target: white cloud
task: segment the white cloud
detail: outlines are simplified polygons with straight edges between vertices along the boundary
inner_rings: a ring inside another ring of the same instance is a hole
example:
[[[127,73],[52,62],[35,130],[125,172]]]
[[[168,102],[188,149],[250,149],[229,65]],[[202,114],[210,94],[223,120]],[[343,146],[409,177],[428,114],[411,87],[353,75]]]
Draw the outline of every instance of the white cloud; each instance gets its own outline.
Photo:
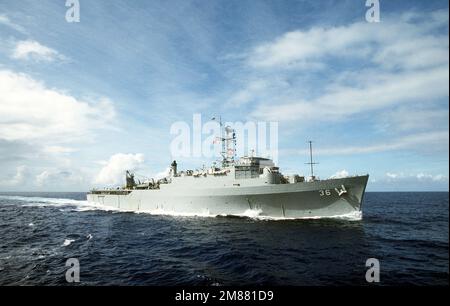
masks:
[[[387,111],[380,115],[378,121],[378,129],[384,131],[391,130],[400,131],[427,130],[432,130],[438,127],[448,126],[449,122],[449,112],[441,109],[433,108],[428,109],[423,107],[412,108],[414,107],[409,105],[405,105],[391,111]]]
[[[448,26],[448,13],[443,10],[428,14],[414,15],[407,13],[401,16],[385,17],[382,23],[376,25],[365,22],[357,22],[346,26],[332,27],[313,27],[308,30],[299,30],[286,33],[273,41],[262,44],[256,47],[249,53],[247,60],[252,67],[276,68],[289,67],[315,62],[322,64],[321,60],[325,57],[366,57],[376,63],[392,67],[414,68],[432,65],[445,64],[448,60],[448,35],[434,35],[429,33],[437,28]]]
[[[165,170],[158,173],[154,175],[155,180],[157,180],[168,177],[170,173],[170,169],[172,168],[168,167]]]
[[[127,170],[134,171],[139,169],[142,165],[144,161],[144,154],[128,154],[118,153],[111,156],[109,160],[96,176],[94,183],[97,184],[110,185],[114,185],[123,184],[125,180],[125,171]]]
[[[368,187],[372,190],[406,191],[423,190],[435,191],[436,190],[448,190],[448,183],[449,181],[448,174],[434,173],[432,171],[428,172],[417,172],[409,170],[404,171],[394,172],[386,172],[377,177],[376,181],[371,181]]]
[[[46,87],[43,83],[36,80],[25,74],[21,74],[6,70],[0,70],[0,139],[25,141],[46,139],[51,143],[63,142],[67,143],[76,139],[85,140],[91,137],[94,130],[109,127],[115,115],[113,103],[106,98],[102,98],[94,102],[83,101],[60,91]]]
[[[318,148],[314,149],[314,154],[319,155],[346,155],[370,153],[374,153],[388,151],[411,148],[420,145],[425,147],[444,148],[448,148],[449,138],[449,131],[436,131],[434,132],[413,134],[395,139],[387,142],[363,146],[349,146],[325,148]],[[297,154],[302,155],[309,154],[309,150],[282,150],[282,154]]]
[[[339,121],[362,112],[381,110],[391,106],[407,103],[421,102],[445,97],[449,95],[449,68],[447,66],[414,73],[385,73],[381,74],[374,71],[374,75],[366,76],[370,81],[361,84],[357,79],[353,79],[356,86],[345,86],[338,83],[333,83],[324,89],[324,94],[316,99],[299,101],[281,104],[271,104],[261,105],[254,110],[252,116],[259,118],[263,118],[270,121],[288,121],[301,119],[301,122],[310,121]]]
[[[62,60],[66,58],[57,51],[53,49],[43,45],[36,41],[30,40],[26,40],[17,42],[12,54],[12,58],[17,59],[24,60],[28,60],[32,59],[36,60],[51,61],[58,59]]]
[[[42,151],[45,153],[56,154],[64,154],[71,153],[77,151],[76,149],[69,147],[54,145],[50,145],[52,146],[45,146]]]
[[[396,173],[387,172],[385,175],[388,181],[388,182],[407,181],[429,182],[444,182],[448,181],[448,177],[444,176],[446,175],[438,174],[436,175],[424,173],[412,174],[405,174],[404,172]]]
[[[25,165],[21,165],[16,168],[16,173],[13,177],[9,178],[6,178],[0,181],[0,186],[17,186],[22,184],[25,182],[27,173],[28,171],[27,167]]]
[[[256,47],[250,55],[248,59],[250,65],[257,67],[271,68],[272,67],[296,67],[304,68],[304,65],[313,60],[317,60],[323,56],[332,55],[338,52],[355,50],[352,46],[357,44],[361,46],[364,39],[364,33],[362,29],[367,27],[364,23],[358,23],[348,27],[341,27],[325,29],[326,28],[315,28],[305,31],[295,31],[286,33],[272,42],[266,43]]]
[[[0,17],[0,24],[4,25],[21,33],[26,34],[26,30],[21,26],[11,21],[9,17],[7,15],[3,14],[1,14]]]
[[[339,171],[334,174],[331,176],[329,177],[332,178],[344,178],[349,176],[349,175],[348,171],[344,169],[344,170]]]
[[[46,170],[36,176],[36,183],[38,186],[42,186],[45,185],[46,181],[50,178],[51,174],[50,171]]]
[[[230,99],[228,103],[229,106],[240,106],[247,103],[251,102],[259,92],[264,91],[264,90],[267,85],[265,81],[261,80],[256,80],[249,82],[249,83],[246,88],[243,89],[234,94],[233,95]]]
[[[449,92],[449,50],[448,35],[444,29],[448,26],[448,11],[438,11],[428,14],[419,14],[408,13],[393,17],[385,16],[381,24],[358,22],[345,26],[324,28],[320,27],[313,27],[308,30],[299,30],[286,33],[272,41],[257,46],[248,53],[246,59],[254,74],[263,73],[271,76],[259,79],[265,83],[263,90],[253,91],[245,88],[238,92],[243,101],[256,101],[260,97],[265,97],[251,112],[251,116],[258,119],[296,122],[305,125],[312,121],[335,122],[348,119],[358,114],[376,111],[383,111],[393,107],[421,103],[429,106],[435,100],[448,98]],[[305,74],[312,74],[306,66],[314,64],[329,68],[334,77],[328,79],[321,77],[321,84],[304,83]],[[291,88],[283,88],[274,85],[272,75],[282,75],[288,80],[293,80]],[[303,95],[306,87],[313,87],[307,97]],[[333,67],[337,63],[339,68]]]
[[[237,108],[249,104],[259,103],[260,101],[271,100],[271,96],[272,92],[278,92],[279,96],[280,94],[287,91],[290,87],[289,82],[280,78],[274,76],[269,80],[262,78],[252,78],[246,82],[244,87],[231,95],[230,99],[226,103],[226,107],[235,107]]]
[[[422,173],[420,173],[416,175],[416,178],[419,180],[423,180],[427,181],[431,180],[432,181],[439,182],[447,180],[447,177],[441,174],[435,175],[428,174]]]
[[[399,174],[401,175],[395,173],[391,173],[387,172],[386,175],[387,177],[391,179],[395,179],[399,177],[399,176],[403,176],[403,174]]]
[[[38,174],[35,178],[35,182],[36,186],[41,187],[46,187],[46,189],[51,189],[55,187],[67,186],[74,185],[79,186],[85,182],[85,175],[78,171],[64,170],[60,170],[55,168],[53,169],[47,169]]]

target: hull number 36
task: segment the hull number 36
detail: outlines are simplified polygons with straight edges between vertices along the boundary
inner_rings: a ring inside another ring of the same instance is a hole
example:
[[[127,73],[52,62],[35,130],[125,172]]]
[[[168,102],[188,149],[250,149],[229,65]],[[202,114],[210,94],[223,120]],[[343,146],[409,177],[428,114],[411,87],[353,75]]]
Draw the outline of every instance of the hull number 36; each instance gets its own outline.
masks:
[[[347,191],[344,185],[341,185],[341,188],[334,188],[334,190],[328,189],[319,190],[319,194],[321,197],[326,196],[331,196],[333,191],[334,191],[339,195],[337,196],[341,196],[346,193],[347,193]]]
[[[324,196],[331,196],[331,190],[327,189],[325,190],[319,190],[319,193],[321,197]]]

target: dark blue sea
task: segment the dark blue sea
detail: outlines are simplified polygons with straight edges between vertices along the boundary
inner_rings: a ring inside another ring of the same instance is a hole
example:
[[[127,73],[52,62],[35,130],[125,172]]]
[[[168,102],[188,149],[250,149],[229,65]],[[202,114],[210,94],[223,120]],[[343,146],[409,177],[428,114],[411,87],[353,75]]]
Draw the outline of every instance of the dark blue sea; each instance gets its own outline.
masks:
[[[4,193],[0,195],[0,285],[67,285],[65,263],[68,258],[77,258],[80,264],[80,285],[278,285],[355,285],[374,286],[366,282],[366,259],[377,258],[380,263],[380,285],[449,285],[449,193],[440,193],[366,193],[362,220],[356,221],[334,219],[273,221],[236,217],[180,217],[99,210],[86,205],[84,193]]]

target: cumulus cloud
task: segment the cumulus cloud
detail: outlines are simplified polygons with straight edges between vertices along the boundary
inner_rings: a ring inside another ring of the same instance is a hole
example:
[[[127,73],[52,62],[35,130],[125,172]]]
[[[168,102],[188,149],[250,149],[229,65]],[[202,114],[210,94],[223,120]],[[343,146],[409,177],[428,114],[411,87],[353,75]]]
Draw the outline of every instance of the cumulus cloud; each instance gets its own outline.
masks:
[[[422,173],[412,174],[405,174],[404,172],[396,173],[391,172],[387,172],[385,175],[386,177],[389,182],[408,181],[430,182],[444,182],[448,181],[448,177],[442,174],[434,174],[436,175],[420,172]]]
[[[426,180],[439,181],[443,181],[447,179],[448,178],[441,174],[435,175],[428,174],[422,173],[420,173],[416,175],[416,178],[420,180]]]
[[[246,61],[252,72],[270,76],[260,80],[264,83],[264,90],[255,91],[243,88],[237,100],[250,101],[264,97],[251,112],[251,117],[272,121],[285,121],[306,124],[311,121],[336,122],[351,119],[359,114],[376,111],[381,112],[397,107],[419,103],[431,105],[433,101],[447,98],[449,94],[449,50],[448,34],[445,30],[448,26],[448,11],[436,11],[428,14],[419,14],[410,13],[393,17],[385,16],[382,23],[376,25],[365,22],[356,22],[345,26],[327,27],[313,27],[309,29],[289,32],[273,40],[254,47],[247,55]],[[305,76],[313,73],[306,65],[314,65],[329,68],[334,77],[323,80],[318,91],[315,83],[304,82]],[[290,89],[274,85],[272,74],[283,76],[293,84]],[[336,62],[345,62],[339,69],[332,69]],[[305,87],[313,87],[308,95],[303,95]],[[429,113],[429,119],[434,118],[437,114]]]
[[[109,127],[115,115],[115,109],[112,102],[106,98],[102,98],[97,101],[89,102],[83,101],[56,89],[50,89],[44,84],[27,75],[6,70],[0,70],[0,139],[13,140],[33,140],[48,139],[54,142],[70,142],[76,139],[85,139],[90,136],[93,130]]]
[[[387,172],[386,175],[387,177],[391,179],[395,179],[399,177],[399,174]]]
[[[421,15],[409,12],[399,17],[385,17],[382,23],[376,25],[365,22],[356,22],[346,26],[328,27],[313,27],[307,30],[299,30],[286,33],[273,41],[264,43],[254,48],[249,54],[247,60],[249,64],[255,67],[279,68],[295,66],[316,61],[323,65],[322,59],[326,57],[363,57],[370,58],[373,62],[390,67],[415,68],[424,66],[445,64],[448,60],[448,40],[447,35],[434,35],[429,32],[448,25],[448,11],[443,10]]]
[[[8,187],[21,185],[25,182],[27,173],[28,171],[27,167],[25,165],[21,165],[16,168],[16,174],[13,176],[9,178],[5,178],[0,181],[0,186],[8,186]]]
[[[154,178],[157,180],[164,178],[169,177],[170,172],[171,168],[169,167],[168,167],[163,171],[160,172],[154,175],[156,176]]]
[[[414,191],[418,190],[427,191],[435,191],[437,190],[448,191],[448,185],[449,181],[448,174],[444,173],[422,172],[416,172],[409,170],[403,171],[388,171],[375,178],[376,180],[371,179],[371,183],[368,187],[372,190],[387,191]]]
[[[104,166],[100,171],[95,178],[94,183],[97,184],[110,185],[114,185],[123,184],[125,180],[125,171],[128,170],[134,171],[140,168],[144,162],[144,155],[139,153],[137,154],[128,154],[118,153],[111,156]]]
[[[28,165],[30,174],[34,177],[34,186],[43,187],[47,189],[62,188],[83,188],[87,183],[87,177],[92,177],[91,173],[84,173],[79,169],[72,168],[76,161],[67,157],[80,149],[76,145],[92,141],[102,129],[114,129],[115,108],[112,102],[107,98],[91,99],[87,101],[75,97],[62,90],[49,87],[28,75],[0,69],[0,162],[4,162],[9,168],[18,162]],[[18,185],[25,173],[25,168],[19,168],[16,177],[0,181],[0,187],[11,187],[13,183]],[[49,169],[33,169],[33,165],[46,165]]]
[[[40,187],[44,187],[47,189],[51,189],[55,187],[65,186],[65,187],[73,185],[80,186],[85,180],[84,174],[69,170],[47,169],[35,176],[35,182],[36,186]]]
[[[51,176],[51,175],[50,171],[46,170],[36,176],[36,183],[38,186],[42,186],[48,181]]]
[[[329,177],[333,179],[338,178],[344,178],[349,176],[349,175],[348,171],[344,169],[344,170],[339,171],[334,174],[331,176]]]
[[[356,49],[351,46],[360,45],[364,42],[364,35],[360,28],[367,26],[363,23],[358,23],[348,27],[339,27],[326,29],[324,28],[315,28],[305,31],[299,30],[286,33],[280,37],[271,42],[266,43],[256,47],[248,58],[249,64],[255,67],[262,67],[269,68],[273,67],[290,68],[294,67],[299,68],[304,68],[306,64],[312,60],[317,60],[322,57],[346,50],[351,51]]]
[[[11,56],[15,59],[26,60],[30,60],[30,59],[34,60],[53,61],[57,59],[62,60],[66,58],[57,51],[53,49],[43,45],[36,41],[30,40],[23,41],[19,41],[16,45]]]

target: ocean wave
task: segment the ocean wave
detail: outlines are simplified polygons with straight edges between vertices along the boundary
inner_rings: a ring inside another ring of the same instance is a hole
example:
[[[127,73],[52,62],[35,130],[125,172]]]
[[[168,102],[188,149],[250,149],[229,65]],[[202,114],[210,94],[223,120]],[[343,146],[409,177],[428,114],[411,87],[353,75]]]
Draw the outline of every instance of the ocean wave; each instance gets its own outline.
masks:
[[[159,208],[159,209],[148,211],[132,211],[135,213],[140,214],[161,215],[177,217],[207,217],[211,218],[220,217],[235,217],[246,218],[255,220],[268,221],[298,220],[306,220],[329,219],[335,219],[349,221],[358,221],[362,220],[362,211],[355,211],[347,214],[328,216],[313,216],[293,218],[285,217],[276,217],[264,215],[263,211],[260,209],[248,209],[242,213],[234,214],[212,214],[206,210],[201,212],[195,213],[185,213],[170,211]]]
[[[76,240],[72,239],[65,239],[65,240],[62,245],[63,246],[68,246],[73,242]]]
[[[423,199],[417,200],[417,194],[386,193],[368,193],[364,211],[363,228],[359,222],[338,221],[342,219],[357,220],[362,216],[360,212],[332,217],[328,220],[273,221],[260,210],[249,210],[248,205],[234,211],[237,216],[212,215],[218,211],[197,210],[194,218],[163,216],[116,212],[104,212],[105,207],[85,206],[82,201],[56,200],[64,203],[73,202],[67,206],[53,208],[49,202],[55,201],[44,197],[84,199],[85,193],[72,194],[49,193],[45,194],[17,194],[25,197],[40,196],[47,208],[25,208],[23,204],[33,204],[33,199],[28,198],[22,201],[0,199],[2,220],[0,228],[0,248],[0,285],[25,285],[66,286],[65,274],[67,270],[65,263],[68,258],[79,258],[82,269],[82,284],[96,286],[103,285],[152,286],[159,285],[206,286],[265,285],[269,286],[294,285],[318,286],[367,285],[364,275],[367,269],[364,264],[367,258],[377,257],[383,266],[389,256],[389,270],[381,282],[386,286],[407,284],[448,286],[448,194],[422,193]],[[394,221],[417,222],[413,227]],[[168,211],[158,210],[151,213],[171,215]],[[98,211],[78,212],[93,209]],[[309,217],[308,219],[328,219]],[[445,220],[436,222],[440,217]]]
[[[208,217],[213,218],[219,216],[216,214],[212,214],[207,210],[202,211],[197,213],[196,212],[192,213],[187,213],[171,211],[158,208],[159,209],[152,210],[132,211],[123,210],[121,211],[128,212],[132,212],[138,214],[162,215],[166,216],[181,217]]]
[[[97,204],[89,202],[86,200],[79,200],[64,198],[53,198],[37,197],[15,196],[10,196],[0,195],[0,199],[17,201],[24,202],[19,204],[24,207],[67,207],[72,208],[68,210],[84,212],[85,211],[101,210],[106,211],[117,211],[117,208]]]
[[[88,203],[87,200],[77,200],[65,198],[53,198],[37,197],[15,196],[10,195],[6,196],[4,195],[0,195],[0,199],[11,200],[19,201],[44,206],[45,204],[62,205],[74,204],[75,205],[81,204]]]

